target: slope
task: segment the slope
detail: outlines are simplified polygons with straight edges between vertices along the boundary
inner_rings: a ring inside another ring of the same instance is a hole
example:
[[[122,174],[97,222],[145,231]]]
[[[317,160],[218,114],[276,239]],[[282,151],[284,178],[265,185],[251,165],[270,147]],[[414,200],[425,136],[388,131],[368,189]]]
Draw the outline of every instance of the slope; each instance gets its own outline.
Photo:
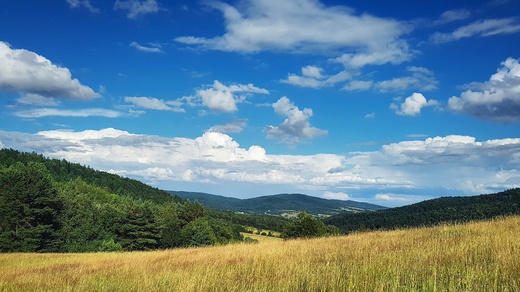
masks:
[[[401,207],[387,209],[369,213],[351,214],[341,214],[325,219],[325,223],[336,226],[345,232],[349,232],[357,230],[393,229],[404,227],[410,227],[429,226],[442,223],[463,222],[493,218],[499,216],[516,215],[520,214],[520,188],[517,188],[498,193],[474,196],[443,197]]]
[[[40,163],[44,164],[55,181],[62,182],[66,182],[78,178],[94,186],[104,188],[115,194],[127,196],[136,199],[148,200],[157,203],[161,203],[171,201],[182,201],[179,197],[173,196],[166,192],[157,188],[152,187],[136,180],[97,170],[76,163],[72,163],[65,160],[51,159],[35,153],[26,153],[11,149],[0,149],[0,166],[8,167],[17,162],[25,164],[32,162]]]

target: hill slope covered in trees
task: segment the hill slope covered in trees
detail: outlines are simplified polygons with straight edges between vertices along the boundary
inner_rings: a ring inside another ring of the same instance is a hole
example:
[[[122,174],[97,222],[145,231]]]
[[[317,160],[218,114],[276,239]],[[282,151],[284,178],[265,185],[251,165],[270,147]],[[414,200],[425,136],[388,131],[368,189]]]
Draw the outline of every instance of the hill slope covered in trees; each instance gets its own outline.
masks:
[[[392,229],[406,227],[411,227],[430,226],[442,223],[463,222],[493,218],[499,216],[516,215],[520,215],[520,188],[517,188],[498,193],[474,196],[444,197],[425,201],[410,205],[367,213],[351,214],[342,214],[325,219],[325,223],[333,225],[339,228],[344,232],[349,232],[360,230]]]
[[[122,195],[137,199],[147,200],[158,203],[173,201],[179,202],[183,199],[173,196],[165,191],[152,187],[134,179],[124,178],[120,176],[102,171],[95,170],[89,167],[63,160],[53,159],[47,158],[42,155],[34,153],[26,153],[11,149],[0,149],[0,165],[8,167],[18,162],[25,164],[30,162],[41,163],[45,166],[53,180],[60,182],[66,182],[72,179],[80,178],[88,184],[106,189],[113,194]]]
[[[263,229],[275,226],[274,230],[281,230],[286,221],[282,218],[271,216],[256,216],[252,217],[207,209],[197,202],[190,202],[135,180],[121,177],[62,160],[50,159],[34,153],[24,153],[3,148],[0,152],[0,221],[0,252],[77,252],[119,250],[143,250],[223,244],[242,240],[243,221],[254,227],[258,222]]]

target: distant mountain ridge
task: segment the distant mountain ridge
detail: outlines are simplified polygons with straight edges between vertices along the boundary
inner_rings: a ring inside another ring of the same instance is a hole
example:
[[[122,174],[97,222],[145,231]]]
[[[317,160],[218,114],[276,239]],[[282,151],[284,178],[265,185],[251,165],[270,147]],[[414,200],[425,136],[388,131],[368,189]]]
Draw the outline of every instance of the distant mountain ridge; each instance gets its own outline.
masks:
[[[386,209],[386,207],[373,204],[366,203],[348,200],[344,201],[340,200],[332,200],[320,198],[302,194],[280,194],[263,196],[246,199],[241,199],[209,194],[205,193],[177,191],[168,191],[170,194],[178,196],[184,199],[188,199],[192,201],[196,200],[200,203],[210,208],[238,212],[257,214],[281,215],[287,217],[303,211],[316,216],[325,217],[345,212],[350,213],[356,213]]]

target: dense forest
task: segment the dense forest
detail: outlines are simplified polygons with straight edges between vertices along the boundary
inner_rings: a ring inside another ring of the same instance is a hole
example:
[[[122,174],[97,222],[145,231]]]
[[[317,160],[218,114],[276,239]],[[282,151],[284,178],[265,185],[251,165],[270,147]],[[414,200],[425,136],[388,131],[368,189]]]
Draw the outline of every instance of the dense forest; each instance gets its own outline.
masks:
[[[134,180],[103,172],[63,160],[50,159],[34,153],[22,153],[16,150],[2,149],[0,153],[0,231],[0,252],[81,252],[127,250],[144,250],[220,244],[242,241],[243,237],[240,232],[245,230],[243,225],[281,231],[287,221],[282,218],[264,215],[251,216],[207,209],[197,202],[190,202]]]
[[[516,188],[499,193],[475,196],[457,197],[445,197],[429,200],[414,204],[401,207],[382,210],[372,212],[353,214],[341,214],[325,219],[325,223],[333,225],[337,227],[342,231],[347,233],[360,230],[372,230],[430,226],[443,223],[459,223],[476,220],[488,219],[500,216],[516,215],[520,214],[520,188]]]

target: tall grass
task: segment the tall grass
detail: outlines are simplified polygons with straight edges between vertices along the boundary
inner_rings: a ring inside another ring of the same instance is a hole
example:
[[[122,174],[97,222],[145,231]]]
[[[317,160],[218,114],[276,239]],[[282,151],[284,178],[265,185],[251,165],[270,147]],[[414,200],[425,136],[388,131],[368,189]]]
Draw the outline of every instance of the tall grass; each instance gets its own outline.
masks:
[[[278,241],[266,241],[250,245],[241,244],[206,248],[197,248],[148,252],[80,254],[0,254],[0,291],[43,291],[47,290],[76,291],[520,291],[520,216],[459,225],[446,225],[430,228],[361,233],[347,236],[304,240]]]

